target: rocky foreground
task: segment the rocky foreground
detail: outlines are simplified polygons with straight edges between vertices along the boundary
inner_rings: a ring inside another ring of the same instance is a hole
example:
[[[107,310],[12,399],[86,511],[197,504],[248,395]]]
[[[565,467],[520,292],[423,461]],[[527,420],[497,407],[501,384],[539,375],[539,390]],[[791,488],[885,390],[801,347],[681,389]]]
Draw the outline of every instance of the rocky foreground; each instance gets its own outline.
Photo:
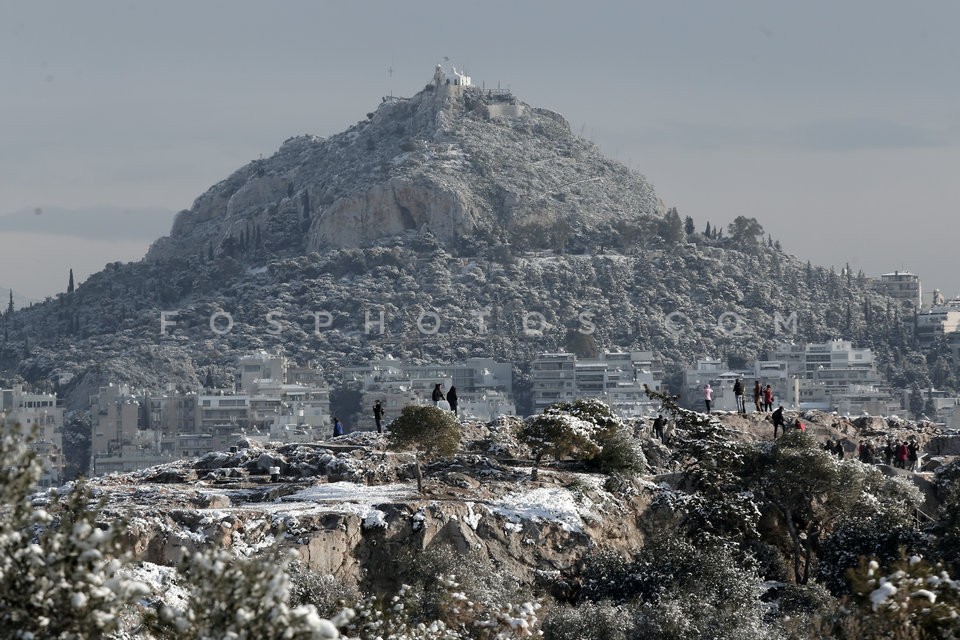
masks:
[[[536,480],[531,478],[529,454],[513,435],[517,420],[508,419],[488,424],[464,423],[461,453],[426,465],[424,493],[417,493],[413,453],[388,451],[385,437],[369,433],[349,434],[324,443],[263,445],[242,441],[236,453],[222,452],[137,472],[94,479],[91,483],[106,502],[105,516],[126,519],[131,544],[138,559],[160,565],[175,565],[194,551],[215,544],[245,556],[255,554],[280,542],[298,549],[305,566],[351,584],[390,589],[400,577],[377,573],[393,555],[445,542],[462,551],[479,550],[521,581],[530,584],[577,567],[584,554],[599,547],[626,553],[643,547],[647,538],[670,526],[671,513],[662,507],[682,480],[668,447],[651,437],[648,425],[636,425],[649,466],[649,475],[627,478],[584,472],[568,461],[554,462],[541,469]],[[851,419],[809,411],[800,417],[819,441],[844,439],[849,458],[860,439],[917,439],[923,448],[922,471],[916,473],[880,465],[886,474],[910,477],[925,493],[924,512],[936,514],[937,502],[931,483],[932,469],[960,454],[960,438],[928,424],[866,417]],[[762,414],[721,414],[717,418],[743,441],[772,440],[772,426]]]

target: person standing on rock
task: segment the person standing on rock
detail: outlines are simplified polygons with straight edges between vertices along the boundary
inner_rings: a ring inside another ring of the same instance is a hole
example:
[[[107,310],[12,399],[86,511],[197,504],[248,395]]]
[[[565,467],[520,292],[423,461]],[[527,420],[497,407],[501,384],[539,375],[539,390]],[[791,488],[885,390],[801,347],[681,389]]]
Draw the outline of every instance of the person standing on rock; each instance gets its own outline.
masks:
[[[344,433],[344,429],[342,424],[337,417],[333,417],[333,437],[342,436]]]
[[[703,389],[703,396],[705,403],[706,409],[706,413],[710,414],[711,410],[711,406],[713,390],[708,382]]]
[[[896,455],[896,462],[895,466],[898,468],[905,469],[907,460],[909,454],[907,445],[905,441],[901,441],[897,446]]]
[[[769,412],[773,410],[773,392],[771,384],[767,384],[764,390],[764,411]]]
[[[444,399],[444,394],[441,388],[441,383],[436,383],[434,388],[432,394],[431,398],[435,407],[439,407],[439,402]]]
[[[458,408],[458,397],[455,385],[452,385],[446,395],[446,399],[449,404],[451,410],[456,417]]]
[[[842,439],[838,439],[835,446],[835,452],[839,459],[843,460],[845,456],[845,451],[843,446]]]
[[[744,394],[745,390],[742,378],[738,377],[734,384],[733,390],[736,402],[738,414],[746,414],[745,405],[745,401]]]
[[[907,448],[908,450],[908,458],[909,464],[908,468],[913,471],[917,471],[919,456],[919,446],[916,440],[911,440]]]
[[[762,391],[762,387],[759,380],[756,380],[753,392],[753,396],[756,410],[758,412],[762,412],[761,405]]]
[[[374,415],[377,433],[382,433],[382,421],[384,413],[382,405],[380,400],[377,400],[373,407],[373,415]]]
[[[783,413],[784,408],[781,404],[772,414],[772,420],[774,428],[774,439],[777,438],[778,427],[782,435],[785,434],[785,421]]]
[[[656,437],[662,442],[664,442],[664,426],[666,422],[661,413],[653,422],[653,429]]]
[[[887,466],[891,466],[896,452],[894,441],[889,437],[884,448],[884,461]]]

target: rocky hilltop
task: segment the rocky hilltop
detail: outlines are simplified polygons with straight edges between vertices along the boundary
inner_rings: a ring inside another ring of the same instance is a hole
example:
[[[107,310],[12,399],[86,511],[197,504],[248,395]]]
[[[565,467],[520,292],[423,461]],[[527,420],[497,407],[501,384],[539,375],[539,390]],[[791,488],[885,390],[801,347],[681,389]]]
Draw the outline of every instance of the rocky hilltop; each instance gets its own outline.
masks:
[[[299,252],[374,245],[385,237],[427,231],[448,247],[469,246],[481,238],[509,241],[531,230],[564,226],[565,232],[595,239],[618,223],[663,213],[663,207],[644,177],[604,157],[595,146],[572,133],[566,120],[555,112],[526,105],[510,93],[451,84],[439,67],[434,80],[412,98],[387,98],[364,120],[328,139],[305,135],[287,140],[273,156],[248,164],[198,198],[191,209],[179,213],[169,237],[158,241],[148,253],[147,260],[233,252],[234,248],[258,241],[272,252]],[[529,238],[536,245],[548,245],[550,237]]]

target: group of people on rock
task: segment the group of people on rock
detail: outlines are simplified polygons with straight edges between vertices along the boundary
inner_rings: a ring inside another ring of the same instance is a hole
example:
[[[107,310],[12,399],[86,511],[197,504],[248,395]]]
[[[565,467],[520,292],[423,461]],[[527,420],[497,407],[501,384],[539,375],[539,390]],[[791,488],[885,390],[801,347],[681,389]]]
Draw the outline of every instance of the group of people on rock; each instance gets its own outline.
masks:
[[[436,383],[432,393],[431,399],[435,407],[439,407],[440,402],[444,400],[448,403],[451,411],[456,415],[458,410],[458,399],[456,387],[453,384],[446,393],[443,392],[441,383]]]
[[[753,398],[756,412],[773,412],[774,394],[771,384],[764,386],[756,379],[753,389]],[[742,378],[738,377],[734,384],[733,388],[738,414],[747,414],[745,402],[745,396],[746,388]],[[705,402],[706,410],[708,414],[711,412],[714,390],[708,382],[703,389],[703,398]]]
[[[879,455],[882,454],[883,464],[903,469],[917,470],[920,457],[920,444],[914,440],[902,440],[898,441],[889,437],[881,450],[875,441],[867,439],[860,440],[855,451],[856,458],[865,464],[877,464]],[[841,460],[846,456],[842,437],[835,441],[829,440],[824,444],[824,449],[836,454]]]
[[[756,412],[769,412],[773,411],[773,406],[774,396],[772,387],[769,383],[764,387],[759,380],[755,380],[752,393]],[[745,399],[746,387],[742,378],[738,377],[734,384],[733,390],[736,401],[738,413],[747,414]]]

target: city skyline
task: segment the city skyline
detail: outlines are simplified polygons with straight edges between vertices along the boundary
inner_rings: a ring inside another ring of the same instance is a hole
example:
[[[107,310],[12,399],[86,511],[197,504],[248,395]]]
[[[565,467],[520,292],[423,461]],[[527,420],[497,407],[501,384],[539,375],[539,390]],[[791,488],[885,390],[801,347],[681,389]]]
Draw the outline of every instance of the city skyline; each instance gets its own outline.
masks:
[[[693,218],[697,228],[727,224],[739,215],[756,218],[788,253],[824,266],[850,267],[875,277],[898,269],[919,274],[926,292],[939,287],[948,298],[960,293],[960,276],[952,267],[953,240],[960,228],[953,213],[960,196],[952,171],[960,159],[960,91],[949,79],[960,47],[950,32],[960,8],[945,1],[910,8],[893,2],[855,2],[838,6],[820,1],[792,7],[759,2],[611,5],[586,9],[575,2],[488,3],[481,12],[468,5],[426,2],[410,6],[376,2],[337,4],[294,2],[271,8],[248,2],[143,6],[112,1],[89,5],[9,3],[0,8],[0,63],[7,86],[0,104],[0,139],[6,151],[0,162],[0,285],[37,299],[65,290],[70,267],[80,282],[108,262],[138,260],[155,237],[155,226],[136,224],[143,234],[84,234],[36,214],[33,227],[5,225],[11,214],[106,207],[171,216],[244,163],[273,153],[287,137],[308,133],[326,136],[342,131],[374,109],[384,95],[412,95],[430,79],[433,65],[447,57],[482,85],[510,87],[522,101],[563,113],[574,130],[649,179],[664,203]]]

